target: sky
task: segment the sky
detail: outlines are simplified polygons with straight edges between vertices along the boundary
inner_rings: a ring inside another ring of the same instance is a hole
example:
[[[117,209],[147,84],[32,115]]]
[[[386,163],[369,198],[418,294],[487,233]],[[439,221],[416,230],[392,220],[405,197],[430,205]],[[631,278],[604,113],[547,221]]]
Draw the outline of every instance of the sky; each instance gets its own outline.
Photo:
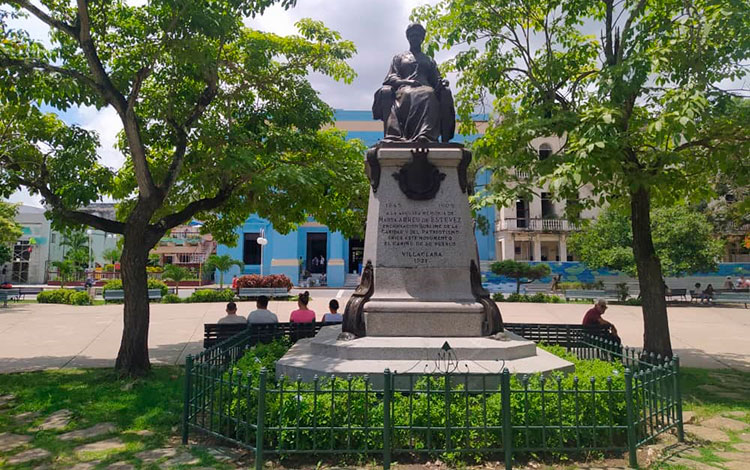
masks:
[[[358,53],[348,62],[358,75],[350,85],[316,74],[310,76],[311,83],[329,105],[337,109],[366,110],[371,108],[374,91],[381,85],[393,55],[409,48],[404,35],[412,9],[419,5],[436,1],[430,0],[298,0],[297,7],[287,10],[277,6],[269,9],[262,16],[247,20],[246,24],[256,29],[287,35],[296,33],[295,23],[302,18],[311,18],[323,21],[326,26],[339,32],[344,39],[354,41]],[[100,139],[100,154],[104,163],[113,168],[120,168],[124,159],[113,147],[117,133],[123,128],[113,108],[106,108],[102,110],[87,107],[69,110],[60,115],[65,121],[98,132]],[[38,20],[26,19],[19,22],[36,39],[47,40],[48,28]],[[11,196],[10,201],[41,207],[40,197],[30,195],[25,191],[20,191]],[[439,62],[449,57],[446,52],[435,57]]]
[[[316,74],[310,75],[310,81],[323,100],[335,109],[367,110],[371,108],[374,91],[381,85],[393,55],[409,48],[404,35],[411,11],[417,6],[428,3],[435,4],[438,0],[297,0],[297,7],[287,10],[277,6],[269,9],[261,16],[245,22],[251,27],[284,35],[296,34],[295,22],[302,18],[311,18],[322,21],[330,28],[339,32],[344,39],[353,41],[358,52],[349,62],[358,75],[350,85]],[[60,115],[65,121],[98,132],[100,140],[100,155],[104,164],[113,168],[120,168],[124,159],[113,147],[117,134],[122,128],[118,117],[111,107],[100,110],[87,107],[68,110]],[[33,37],[47,42],[48,28],[41,22],[32,18],[18,21]],[[40,206],[40,198],[21,191],[11,196],[11,201]],[[435,58],[439,63],[451,57],[454,51],[440,51]],[[598,34],[596,24],[586,25],[582,29],[589,34]],[[447,76],[451,83],[456,84],[456,76]],[[130,0],[131,3],[140,3],[146,0]],[[749,88],[746,82],[743,87]]]

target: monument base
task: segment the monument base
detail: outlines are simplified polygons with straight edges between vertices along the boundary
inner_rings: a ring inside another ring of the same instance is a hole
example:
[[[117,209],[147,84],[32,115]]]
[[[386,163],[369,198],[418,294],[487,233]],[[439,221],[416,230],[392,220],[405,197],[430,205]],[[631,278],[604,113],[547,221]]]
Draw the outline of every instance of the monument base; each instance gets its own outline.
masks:
[[[506,331],[504,341],[486,337],[380,337],[368,336],[347,341],[339,340],[340,326],[323,327],[314,338],[300,340],[276,363],[276,377],[285,376],[292,379],[299,377],[304,381],[312,381],[314,377],[340,377],[368,375],[375,386],[381,386],[383,372],[386,368],[397,374],[445,373],[438,357],[445,342],[449,344],[456,360],[450,371],[455,374],[497,374],[497,380],[502,369],[506,368],[513,374],[546,374],[556,371],[571,372],[575,369],[572,363],[538,348],[533,342]]]

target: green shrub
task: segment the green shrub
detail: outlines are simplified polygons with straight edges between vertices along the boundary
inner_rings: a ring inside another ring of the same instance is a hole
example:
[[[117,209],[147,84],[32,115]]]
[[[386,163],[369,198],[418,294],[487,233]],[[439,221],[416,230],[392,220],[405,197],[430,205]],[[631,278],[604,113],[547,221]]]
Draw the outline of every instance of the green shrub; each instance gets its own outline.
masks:
[[[183,302],[183,299],[178,296],[179,295],[173,294],[167,294],[162,297],[161,302],[162,303],[179,303]]]
[[[382,444],[382,434],[360,430],[367,423],[381,423],[383,416],[383,398],[362,378],[346,379],[338,378],[322,379],[314,383],[297,382],[293,379],[275,380],[275,363],[290,347],[285,342],[278,341],[266,345],[260,344],[249,350],[226,375],[222,385],[225,396],[237,396],[239,389],[230,391],[229,384],[241,378],[241,390],[244,397],[248,386],[257,387],[260,368],[267,368],[268,388],[280,391],[266,394],[266,421],[289,431],[265,431],[266,448],[296,448],[307,450],[314,448],[379,448]],[[582,449],[609,441],[610,433],[615,445],[623,445],[628,441],[623,429],[609,431],[606,425],[623,426],[626,418],[624,395],[624,369],[622,364],[593,360],[580,360],[560,346],[541,346],[546,350],[574,363],[576,367],[575,374],[556,373],[549,376],[511,376],[511,418],[517,430],[512,434],[516,447],[578,447]],[[456,374],[450,387],[451,394],[434,393],[446,389],[445,376],[418,377],[410,388],[412,393],[396,392],[393,397],[393,424],[398,427],[411,427],[411,431],[403,428],[393,430],[393,447],[422,449],[445,443],[449,432],[451,441],[467,448],[502,447],[502,433],[500,429],[475,432],[486,424],[502,423],[501,394],[489,387],[487,393],[464,393],[463,377]],[[247,399],[232,400],[232,414],[236,416],[255,416],[257,411],[256,393],[251,393]],[[591,426],[594,422],[601,427],[596,432],[576,430],[574,425]],[[327,430],[330,425],[347,426],[348,422],[356,431]],[[445,410],[454,427],[447,431]],[[454,454],[442,454],[442,459],[455,460]],[[471,431],[464,429],[467,425],[473,427]],[[610,389],[615,392],[611,395],[605,392]]]
[[[120,279],[115,279],[106,282],[103,287],[103,292],[106,292],[108,290],[122,290],[122,280]]]
[[[40,303],[66,304],[77,305],[91,305],[91,299],[87,292],[80,291],[76,291],[72,289],[58,289],[54,290],[47,290],[40,292],[37,296],[37,302]]]
[[[602,280],[599,280],[592,283],[576,282],[563,282],[558,285],[563,290],[604,290],[604,284]]]
[[[205,289],[199,289],[201,290],[196,290],[184,301],[193,303],[204,302],[229,302],[233,300],[235,295],[234,291],[230,289],[219,290]]]
[[[497,302],[518,302],[541,303],[561,303],[563,300],[558,296],[541,293],[537,293],[532,295],[511,293],[506,297],[501,293],[493,294],[493,299]]]
[[[92,300],[88,293],[83,291],[75,292],[69,296],[69,303],[73,305],[92,305]]]
[[[167,284],[162,281],[155,279],[148,279],[147,282],[148,289],[158,289],[161,291],[162,299],[166,294],[167,296],[168,288]],[[106,292],[108,290],[123,290],[122,279],[115,279],[107,282],[103,287],[103,292]]]
[[[618,283],[616,284],[616,288],[618,300],[622,301],[626,301],[628,299],[629,295],[629,288],[627,283],[625,282],[621,282],[623,283]]]

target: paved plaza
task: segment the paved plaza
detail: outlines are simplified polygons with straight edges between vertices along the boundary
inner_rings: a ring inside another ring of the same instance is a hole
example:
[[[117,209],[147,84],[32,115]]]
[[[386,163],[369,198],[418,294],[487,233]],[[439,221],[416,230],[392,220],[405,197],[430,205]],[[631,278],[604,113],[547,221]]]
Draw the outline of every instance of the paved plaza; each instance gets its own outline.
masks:
[[[49,304],[21,303],[0,309],[0,373],[66,367],[112,367],[118,350],[122,331],[122,305],[76,306]],[[731,368],[750,372],[750,309],[691,306],[669,306],[669,314],[673,348],[680,357],[684,366],[712,368]],[[214,323],[222,316],[225,305],[221,303],[197,303],[193,304],[152,304],[149,343],[152,363],[181,364],[188,355],[202,351],[203,323]],[[500,303],[503,319],[508,322],[551,323],[579,323],[588,306],[581,304]],[[635,346],[642,345],[643,324],[640,307],[614,305],[607,311],[606,318],[617,326],[625,344]],[[310,306],[321,317],[327,310],[328,301],[336,296],[343,307],[352,290],[313,290]],[[292,310],[296,309],[296,302],[272,301],[268,307],[283,321],[287,321]],[[254,301],[238,302],[239,314],[246,314],[254,308]]]

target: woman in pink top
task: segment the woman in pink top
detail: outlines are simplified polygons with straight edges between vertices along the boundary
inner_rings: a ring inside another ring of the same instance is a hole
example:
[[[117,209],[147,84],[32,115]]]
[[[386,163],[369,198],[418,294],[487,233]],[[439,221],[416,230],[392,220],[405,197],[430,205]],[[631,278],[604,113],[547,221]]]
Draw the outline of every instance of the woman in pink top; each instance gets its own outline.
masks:
[[[307,308],[310,297],[309,291],[306,291],[298,296],[298,306],[299,308],[291,313],[290,320],[291,323],[311,323],[315,322],[315,312]]]

